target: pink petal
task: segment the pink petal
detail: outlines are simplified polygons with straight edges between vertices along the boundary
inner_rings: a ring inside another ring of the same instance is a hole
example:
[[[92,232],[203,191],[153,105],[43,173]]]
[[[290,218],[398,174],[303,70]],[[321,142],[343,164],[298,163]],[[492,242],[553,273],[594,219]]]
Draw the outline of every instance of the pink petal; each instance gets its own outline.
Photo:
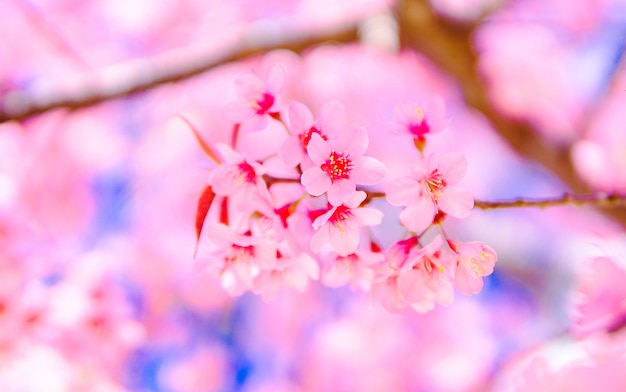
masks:
[[[255,100],[258,94],[264,91],[264,82],[256,75],[250,72],[248,72],[239,76],[235,81],[235,89],[237,94],[245,100],[243,101],[251,102]]]
[[[344,205],[352,209],[356,209],[366,198],[367,197],[367,193],[363,191],[355,191],[344,203]]]
[[[241,132],[256,132],[264,129],[268,127],[269,121],[269,116],[255,114],[246,121],[242,123],[241,128]]]
[[[279,152],[279,156],[283,162],[287,167],[292,168],[298,165],[302,160],[304,153],[302,149],[301,144],[297,136],[290,136],[282,143]]]
[[[313,133],[307,148],[308,155],[315,164],[320,165],[327,161],[332,151],[330,144],[322,139],[320,135],[316,133]]]
[[[460,263],[455,272],[455,285],[459,291],[464,294],[469,295],[478,294],[482,290],[484,283],[482,277],[477,277],[472,273],[469,265],[465,263]]]
[[[349,217],[337,224],[328,224],[329,228],[329,241],[331,246],[336,253],[342,256],[346,256],[355,252],[358,246],[360,238],[358,225],[354,218]]]
[[[464,152],[454,152],[445,154],[439,161],[439,170],[445,179],[448,184],[453,185],[457,183],[464,177],[467,170],[467,160]]]
[[[420,198],[418,203],[411,204],[400,213],[400,222],[411,231],[418,233],[427,228],[433,221],[436,212],[433,204],[428,200],[424,198]]]
[[[313,223],[312,226],[316,230],[324,225],[334,213],[336,210],[336,208],[333,208],[316,218]]]
[[[240,175],[240,171],[237,166],[229,164],[223,164],[213,169],[209,174],[208,178],[208,182],[212,187],[215,194],[222,195],[231,195],[245,186],[245,184],[237,182],[236,180]]]
[[[268,91],[274,95],[277,95],[282,89],[285,83],[286,79],[286,70],[282,66],[278,64],[273,64],[270,68],[267,75],[266,82],[266,87]]]
[[[360,226],[370,226],[377,225],[381,223],[384,215],[381,211],[373,208],[358,208],[350,211],[356,219]]]
[[[243,101],[236,101],[230,103],[226,105],[222,108],[222,114],[225,119],[231,122],[236,123],[242,123],[250,118],[255,115],[256,111],[249,105]]]
[[[222,224],[216,223],[209,223],[205,230],[210,242],[214,244],[219,248],[223,250],[231,247],[233,243],[233,236],[234,234],[231,229],[226,226]]]
[[[328,202],[334,206],[338,206],[344,203],[356,190],[356,186],[354,182],[349,180],[342,179],[333,181],[328,189]]]
[[[384,164],[375,158],[369,157],[359,157],[353,161],[355,166],[353,170],[350,173],[350,177],[356,184],[373,185],[381,182],[384,177],[386,169]]]
[[[338,101],[331,101],[322,105],[318,114],[316,123],[322,131],[327,134],[329,133],[335,133],[343,128],[347,122],[347,116],[345,106]]]
[[[337,143],[337,151],[345,152],[351,155],[352,159],[354,159],[364,154],[369,144],[369,138],[366,129],[362,127],[356,127],[351,132],[347,132],[342,135]]]
[[[245,161],[244,157],[239,153],[234,150],[229,146],[225,144],[221,143],[217,143],[215,146],[219,154],[224,162],[228,164],[237,164],[241,163]]]
[[[388,182],[385,188],[386,198],[389,203],[395,206],[405,206],[413,203],[421,197],[421,189],[422,189],[417,180],[411,177],[402,177]]]
[[[330,243],[330,224],[324,224],[315,232],[311,239],[311,250],[315,253],[319,253],[324,247]]]
[[[292,134],[301,134],[309,130],[314,124],[313,115],[307,106],[299,102],[292,102],[289,108],[289,128]]]
[[[466,189],[451,187],[445,188],[441,194],[441,198],[437,202],[439,208],[444,212],[452,216],[459,218],[464,218],[468,216],[474,205],[474,201],[472,195]]]
[[[322,171],[319,167],[315,166],[308,169],[302,174],[301,179],[301,183],[306,189],[308,193],[314,196],[319,196],[326,192],[330,188],[332,184],[330,179],[327,174]]]

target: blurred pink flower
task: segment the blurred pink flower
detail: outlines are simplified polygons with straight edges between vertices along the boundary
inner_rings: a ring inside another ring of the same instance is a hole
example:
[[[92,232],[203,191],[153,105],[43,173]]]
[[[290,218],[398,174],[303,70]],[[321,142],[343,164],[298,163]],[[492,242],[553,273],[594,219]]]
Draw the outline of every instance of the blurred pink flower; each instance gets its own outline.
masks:
[[[438,235],[431,243],[418,250],[409,252],[407,260],[403,262],[400,270],[387,269],[387,273],[382,275],[373,285],[372,294],[375,300],[388,310],[394,312],[400,312],[409,307],[420,313],[425,313],[433,309],[436,303],[443,305],[448,305],[452,303],[454,295],[452,283],[453,275],[452,265],[453,261],[450,254],[440,249],[443,239]]]
[[[299,102],[293,102],[289,107],[288,127],[291,134],[280,147],[279,154],[286,166],[293,167],[299,164],[306,155],[307,148],[313,133],[318,134],[324,140],[328,140],[328,135],[336,135],[346,126],[347,120],[346,111],[344,105],[337,101],[330,101],[321,106],[316,120],[314,120],[313,115],[307,106]]]
[[[236,89],[239,97],[236,101],[231,103],[224,108],[224,116],[231,121],[242,124],[242,130],[252,132],[261,130],[267,127],[269,121],[269,117],[279,112],[279,94],[285,84],[286,72],[282,66],[278,65],[273,65],[269,69],[265,79],[261,79],[255,73],[246,73],[240,76],[236,81]]]
[[[460,181],[465,174],[467,166],[467,162],[464,153],[446,153],[437,164],[432,155],[424,161],[417,161],[410,169],[412,175],[394,179],[387,184],[386,191],[387,200],[393,205],[400,206],[408,206],[400,214],[401,223],[413,232],[420,232],[428,227],[432,223],[436,213],[440,211],[458,218],[466,217],[469,213],[473,206],[473,198],[467,190],[452,186]]]
[[[254,280],[252,290],[254,293],[262,295],[264,299],[270,300],[275,298],[279,290],[286,286],[290,286],[299,291],[304,291],[308,288],[309,280],[317,280],[319,277],[319,266],[312,257],[305,253],[301,253],[295,256],[284,255],[279,252],[277,256],[276,263],[272,268],[261,270]]]
[[[311,240],[311,248],[315,253],[319,253],[326,245],[330,245],[331,248],[341,256],[346,256],[355,252],[359,244],[360,236],[360,227],[376,225],[382,223],[383,213],[378,210],[371,208],[361,208],[357,207],[366,199],[366,193],[362,191],[355,191],[345,203],[339,206],[334,206],[325,213],[315,219],[313,223],[313,227],[316,231]]]
[[[361,126],[350,131],[342,133],[338,140],[326,141],[317,133],[313,133],[307,148],[308,154],[315,165],[302,173],[301,181],[308,193],[314,196],[319,196],[326,192],[330,204],[338,206],[347,200],[356,191],[356,184],[371,185],[379,183],[384,178],[385,166],[375,158],[362,156],[368,147],[369,141],[367,131]]]
[[[274,242],[261,237],[254,237],[249,233],[241,234],[236,232],[228,226],[218,223],[209,223],[205,229],[208,241],[213,245],[210,251],[206,255],[199,257],[196,269],[200,271],[219,276],[224,289],[231,295],[239,295],[253,287],[253,280],[259,273],[261,269],[267,269],[276,267],[276,246]]]
[[[448,244],[456,255],[455,286],[463,293],[468,295],[480,293],[484,284],[483,277],[491,274],[497,261],[497,256],[494,250],[483,243],[478,241],[465,243],[454,240],[448,240]]]
[[[576,289],[572,330],[573,334],[578,338],[583,338],[600,331],[612,332],[626,326],[626,284],[626,269],[619,265],[613,260],[607,257],[596,257],[590,261],[579,278]]]
[[[422,145],[425,141],[426,135],[437,133],[443,130],[447,125],[447,121],[445,115],[445,104],[443,100],[440,96],[435,96],[429,100],[427,104],[423,107],[410,103],[400,103],[395,106],[393,112],[393,118],[395,122],[392,130],[401,134],[407,134],[413,137],[417,146]]]
[[[384,262],[384,254],[380,252],[374,252],[364,249],[357,249],[355,252],[346,256],[341,256],[334,252],[329,252],[323,255],[322,283],[330,287],[338,287],[349,283],[353,289],[358,288],[369,292],[373,280],[375,276],[375,266]]]

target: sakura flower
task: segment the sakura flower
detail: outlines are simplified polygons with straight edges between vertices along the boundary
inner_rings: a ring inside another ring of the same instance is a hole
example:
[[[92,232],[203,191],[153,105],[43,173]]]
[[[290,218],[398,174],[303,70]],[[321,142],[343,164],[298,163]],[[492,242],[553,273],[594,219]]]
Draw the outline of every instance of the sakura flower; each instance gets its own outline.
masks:
[[[219,276],[224,289],[231,295],[240,295],[246,290],[252,288],[254,279],[262,269],[274,268],[276,264],[276,247],[273,242],[261,237],[253,237],[250,233],[240,234],[220,223],[210,223],[205,230],[209,241],[212,246],[211,249],[205,257],[199,259],[196,269]]]
[[[313,133],[307,148],[308,154],[315,166],[305,170],[301,178],[301,183],[312,196],[319,196],[326,192],[330,204],[338,206],[347,200],[356,191],[356,184],[371,185],[379,183],[384,178],[385,166],[375,158],[363,156],[369,144],[369,139],[365,129],[360,127],[344,133],[339,139],[326,141],[318,133]]]
[[[271,203],[268,202],[269,196],[266,185],[262,177],[264,170],[260,164],[246,160],[243,156],[224,144],[217,144],[216,146],[224,162],[211,171],[209,175],[208,182],[215,194],[220,195],[233,197],[236,208],[242,211],[260,211],[271,215],[272,211],[268,207]]]
[[[267,127],[269,120],[268,118],[279,111],[279,94],[285,84],[286,74],[285,70],[279,65],[273,65],[269,70],[265,79],[261,79],[255,73],[247,73],[240,76],[236,81],[236,89],[239,99],[224,107],[224,114],[227,119],[237,123],[242,123],[242,129],[251,132],[262,130]]]
[[[493,249],[481,242],[472,242],[464,243],[454,240],[447,240],[450,247],[456,255],[455,286],[463,293],[468,295],[480,293],[484,284],[483,277],[491,274],[497,261],[497,255]]]
[[[359,227],[377,225],[382,222],[383,214],[378,210],[370,208],[357,208],[366,199],[366,193],[362,191],[355,191],[345,203],[339,206],[334,206],[329,210],[315,219],[313,223],[313,227],[316,231],[311,240],[311,248],[313,252],[318,253],[328,244],[335,252],[341,256],[346,256],[355,252],[359,244],[360,236]]]
[[[588,261],[576,285],[576,295],[574,303],[574,308],[572,332],[578,338],[584,338],[601,331],[615,331],[626,326],[626,287],[624,283],[626,276],[626,269],[614,260],[607,257],[597,257]]]
[[[303,104],[298,102],[293,102],[289,108],[289,128],[291,135],[284,141],[279,150],[279,154],[284,163],[289,167],[294,167],[300,163],[305,158],[308,145],[314,133],[320,135],[323,140],[328,140],[328,136],[338,134],[341,129],[345,128],[347,120],[345,107],[337,101],[332,101],[325,104],[321,107],[316,120],[314,120],[313,115],[309,109]]]
[[[304,291],[308,288],[309,280],[317,280],[319,277],[319,266],[312,257],[305,253],[301,253],[294,256],[284,255],[278,251],[276,263],[273,268],[263,270],[255,277],[252,289],[254,293],[262,295],[265,299],[269,300],[274,298],[280,289],[286,286],[290,286],[299,291]]]
[[[372,289],[373,296],[383,307],[393,312],[400,312],[409,306],[420,313],[425,313],[433,309],[436,303],[443,305],[451,305],[454,295],[452,283],[453,275],[451,254],[439,249],[443,243],[441,236],[437,236],[431,243],[422,248],[407,253],[409,257],[404,263],[400,270],[387,269],[387,273],[379,276]]]
[[[338,287],[350,283],[352,288],[359,288],[363,290],[368,291],[371,287],[372,282],[375,276],[375,266],[384,261],[384,255],[379,252],[373,252],[363,249],[358,249],[355,253],[350,254],[346,256],[341,256],[334,252],[329,252],[323,255],[323,263],[322,282],[329,287]]]
[[[428,227],[433,221],[438,211],[461,219],[468,215],[474,204],[472,196],[467,190],[452,186],[459,182],[466,172],[467,162],[464,153],[446,153],[437,164],[431,155],[427,160],[416,162],[410,169],[410,175],[393,180],[388,183],[386,189],[386,197],[390,204],[398,206],[408,206],[400,213],[400,220],[403,225],[413,232],[420,232]]]
[[[447,121],[445,117],[445,105],[443,100],[440,96],[435,96],[423,107],[414,104],[406,103],[397,104],[394,108],[393,113],[393,118],[395,122],[392,130],[401,134],[407,134],[413,137],[417,146],[424,144],[426,135],[437,133],[444,129],[447,125]]]

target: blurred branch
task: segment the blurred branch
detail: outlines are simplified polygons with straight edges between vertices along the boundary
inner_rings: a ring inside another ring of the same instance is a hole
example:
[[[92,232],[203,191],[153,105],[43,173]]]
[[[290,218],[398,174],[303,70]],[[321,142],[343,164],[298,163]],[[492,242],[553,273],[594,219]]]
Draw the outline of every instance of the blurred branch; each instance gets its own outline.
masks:
[[[75,93],[54,93],[38,96],[26,91],[11,91],[0,99],[0,123],[15,120],[21,120],[56,109],[76,110],[107,101],[146,91],[165,84],[182,81],[198,75],[225,64],[277,49],[287,49],[298,53],[316,45],[329,42],[346,43],[356,41],[358,37],[357,22],[333,29],[328,29],[322,32],[289,32],[277,38],[273,35],[255,34],[218,53],[208,55],[194,62],[182,62],[175,67],[171,61],[146,61],[124,66],[115,82],[111,82],[100,86],[94,86],[93,80],[98,76],[90,73],[82,87],[74,89]],[[183,58],[191,57],[184,54],[178,54]]]
[[[459,84],[467,104],[480,112],[492,123],[493,127],[510,145],[519,154],[542,165],[561,179],[574,193],[583,194],[591,192],[589,186],[579,178],[570,159],[570,146],[552,146],[542,139],[531,125],[525,122],[509,118],[495,108],[489,98],[487,89],[478,69],[478,56],[472,44],[472,34],[476,25],[462,25],[436,14],[427,0],[404,0],[399,3],[397,12],[399,21],[402,47],[408,47],[423,54],[442,70],[452,76]],[[600,207],[605,214],[612,217],[626,227],[626,208],[605,209]]]
[[[541,208],[564,205],[575,205],[580,206],[589,204],[608,208],[621,207],[626,206],[626,196],[617,194],[604,194],[578,195],[567,193],[558,198],[538,199],[526,199],[522,198],[505,201],[485,201],[475,200],[474,207],[483,210],[510,208],[537,207]]]

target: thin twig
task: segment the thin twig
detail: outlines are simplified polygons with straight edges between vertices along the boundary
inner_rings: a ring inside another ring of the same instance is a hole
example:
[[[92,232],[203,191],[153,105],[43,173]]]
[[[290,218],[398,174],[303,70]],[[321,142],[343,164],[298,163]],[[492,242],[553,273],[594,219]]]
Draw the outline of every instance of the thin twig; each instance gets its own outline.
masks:
[[[495,209],[534,207],[543,208],[555,206],[570,205],[575,205],[579,206],[586,205],[594,205],[609,208],[621,206],[626,206],[626,196],[618,194],[601,194],[579,195],[567,193],[562,196],[557,198],[533,199],[520,198],[506,201],[487,201],[475,200],[474,205],[475,208],[486,210]]]

